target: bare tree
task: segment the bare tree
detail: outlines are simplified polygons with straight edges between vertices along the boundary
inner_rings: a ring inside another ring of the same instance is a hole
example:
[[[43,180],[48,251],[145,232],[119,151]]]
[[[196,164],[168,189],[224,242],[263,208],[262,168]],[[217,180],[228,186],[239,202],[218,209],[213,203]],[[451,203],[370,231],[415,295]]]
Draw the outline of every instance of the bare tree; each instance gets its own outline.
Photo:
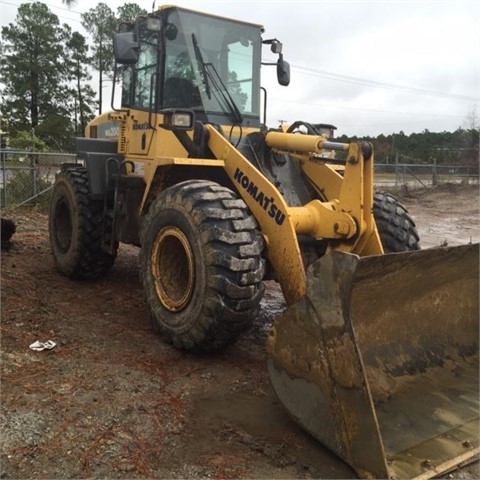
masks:
[[[479,110],[478,105],[473,105],[465,120],[466,128],[469,130],[480,130]]]

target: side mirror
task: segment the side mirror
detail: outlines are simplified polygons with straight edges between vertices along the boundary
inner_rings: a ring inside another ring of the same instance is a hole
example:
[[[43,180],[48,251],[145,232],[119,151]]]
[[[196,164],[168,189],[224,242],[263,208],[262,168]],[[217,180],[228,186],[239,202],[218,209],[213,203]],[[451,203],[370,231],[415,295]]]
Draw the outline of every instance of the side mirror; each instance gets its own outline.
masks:
[[[135,40],[135,36],[133,30],[128,32],[122,32],[114,34],[113,41],[114,54],[116,62],[120,64],[135,64],[138,59],[138,55],[137,51],[138,47],[138,44]]]
[[[278,83],[283,86],[288,86],[290,82],[290,66],[288,62],[284,60],[283,61],[283,57],[280,53],[280,56],[277,62],[277,75]]]

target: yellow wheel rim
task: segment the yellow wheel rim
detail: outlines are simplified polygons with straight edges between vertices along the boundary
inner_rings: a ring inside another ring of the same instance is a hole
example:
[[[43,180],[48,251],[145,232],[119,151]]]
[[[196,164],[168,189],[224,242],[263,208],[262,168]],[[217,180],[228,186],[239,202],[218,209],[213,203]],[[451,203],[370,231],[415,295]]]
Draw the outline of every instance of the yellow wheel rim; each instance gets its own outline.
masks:
[[[192,296],[194,288],[194,284],[195,270],[193,253],[189,241],[183,232],[179,229],[175,227],[170,226],[164,228],[159,231],[154,241],[151,253],[151,269],[158,298],[164,307],[171,312],[177,312],[185,308]]]

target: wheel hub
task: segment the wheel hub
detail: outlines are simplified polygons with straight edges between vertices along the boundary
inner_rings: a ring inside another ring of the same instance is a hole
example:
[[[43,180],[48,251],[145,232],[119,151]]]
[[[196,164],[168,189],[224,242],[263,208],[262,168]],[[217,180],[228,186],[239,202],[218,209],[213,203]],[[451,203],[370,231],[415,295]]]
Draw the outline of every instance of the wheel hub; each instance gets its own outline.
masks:
[[[165,308],[172,312],[177,312],[186,307],[191,298],[194,288],[194,280],[195,272],[193,252],[185,234],[176,227],[169,226],[164,228],[159,231],[152,246],[151,260],[152,271],[156,292],[160,301]]]

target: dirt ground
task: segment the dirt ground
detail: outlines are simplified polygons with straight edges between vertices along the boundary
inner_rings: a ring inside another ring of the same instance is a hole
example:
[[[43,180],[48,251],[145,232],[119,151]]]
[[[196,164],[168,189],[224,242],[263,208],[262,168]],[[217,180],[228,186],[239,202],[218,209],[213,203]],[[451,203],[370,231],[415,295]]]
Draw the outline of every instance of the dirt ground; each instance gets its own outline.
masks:
[[[208,356],[195,356],[182,353],[162,342],[155,334],[146,312],[138,272],[138,250],[132,247],[122,246],[115,266],[105,278],[94,282],[72,282],[55,272],[49,249],[46,213],[17,210],[3,214],[17,223],[11,250],[2,253],[1,264],[2,315],[1,330],[2,377],[1,388],[1,478],[31,479],[92,478],[126,479],[145,478],[330,478],[358,478],[349,467],[295,425],[276,399],[268,380],[264,343],[273,317],[284,308],[283,297],[274,283],[268,284],[261,312],[251,330],[234,345],[222,353]],[[424,248],[443,244],[454,245],[480,241],[479,186],[450,186],[408,195],[403,200],[417,223]],[[477,463],[447,474],[447,478],[477,479],[480,475]],[[51,351],[35,352],[28,348],[31,342],[50,340],[58,344]]]

